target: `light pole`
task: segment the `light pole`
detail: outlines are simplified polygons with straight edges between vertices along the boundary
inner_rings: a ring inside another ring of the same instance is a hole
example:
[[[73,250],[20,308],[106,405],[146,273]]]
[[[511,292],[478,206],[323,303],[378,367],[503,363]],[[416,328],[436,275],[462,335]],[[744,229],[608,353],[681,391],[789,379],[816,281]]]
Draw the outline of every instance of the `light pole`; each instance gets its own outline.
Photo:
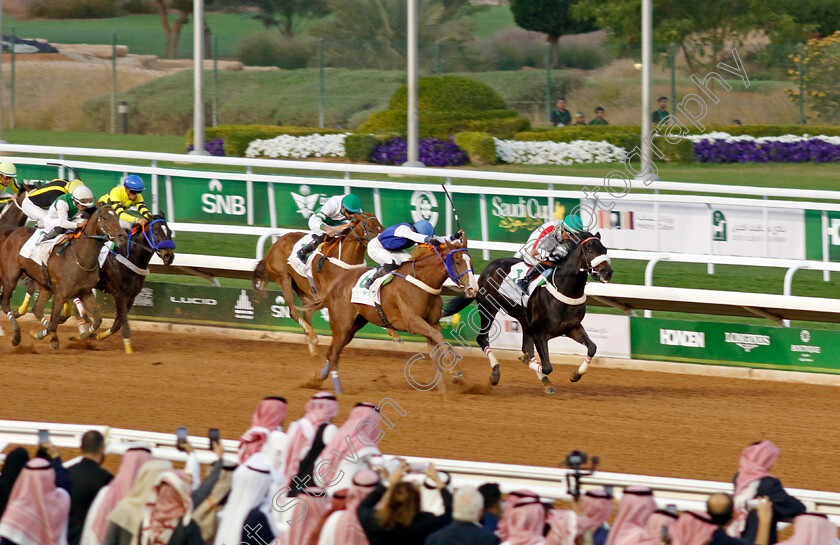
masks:
[[[418,79],[417,74],[418,41],[417,30],[417,0],[407,0],[407,70],[408,74],[407,81],[408,110],[407,115],[407,160],[402,166],[417,167],[425,166],[419,160],[419,122],[418,117],[417,94]]]
[[[650,138],[651,138],[650,103],[651,70],[652,66],[652,0],[642,0],[642,93],[641,116],[641,164],[638,179],[648,180],[652,179],[650,162],[652,149]]]
[[[194,10],[193,14],[194,50],[194,116],[193,149],[189,154],[196,155],[210,155],[205,149],[205,120],[203,98],[203,72],[204,50],[204,0],[193,0]]]

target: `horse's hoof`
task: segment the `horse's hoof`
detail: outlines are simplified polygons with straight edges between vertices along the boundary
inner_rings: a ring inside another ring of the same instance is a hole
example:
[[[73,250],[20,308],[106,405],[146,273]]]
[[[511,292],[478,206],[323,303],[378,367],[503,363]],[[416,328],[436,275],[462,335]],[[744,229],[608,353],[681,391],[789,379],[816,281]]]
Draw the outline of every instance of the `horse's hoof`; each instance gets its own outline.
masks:
[[[317,348],[317,343],[313,344],[312,343],[308,343],[308,347],[309,351],[311,357],[317,357],[318,353]]]
[[[574,370],[570,375],[570,381],[573,382],[578,382],[582,377],[578,371]]]
[[[404,341],[399,335],[394,335],[392,338],[393,343],[402,344],[404,343]]]
[[[543,392],[547,394],[552,394],[552,395],[556,393],[555,387],[553,385],[547,377],[544,377],[542,380],[543,388]]]
[[[14,336],[12,337],[10,341],[13,347],[14,346],[18,346],[21,342],[21,337],[20,332],[16,332]]]
[[[79,340],[85,340],[89,338],[91,336],[92,332],[93,331],[87,330],[84,331],[86,332],[81,333],[79,337]]]
[[[460,370],[456,370],[451,372],[451,376],[454,378],[459,378],[463,377],[463,372]]]
[[[534,353],[529,353],[531,354],[524,354],[518,359],[523,362],[527,364],[534,358]]]
[[[501,366],[497,365],[492,368],[492,369],[490,377],[490,383],[494,386],[498,385],[498,384],[500,380],[500,367]]]
[[[50,342],[50,346],[54,351],[58,351],[60,346],[59,345],[59,341],[55,340],[51,340]]]

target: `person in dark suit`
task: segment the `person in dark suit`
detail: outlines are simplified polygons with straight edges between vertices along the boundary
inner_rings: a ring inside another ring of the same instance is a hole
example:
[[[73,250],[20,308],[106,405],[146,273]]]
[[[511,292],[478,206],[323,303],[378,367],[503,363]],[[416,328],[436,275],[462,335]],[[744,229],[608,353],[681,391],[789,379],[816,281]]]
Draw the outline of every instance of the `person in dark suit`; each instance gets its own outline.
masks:
[[[105,441],[103,435],[97,431],[91,430],[83,435],[81,445],[82,460],[68,469],[72,485],[71,499],[68,526],[68,545],[79,545],[82,531],[89,508],[100,489],[110,483],[113,477],[111,473],[101,467],[105,457]]]
[[[748,501],[761,497],[767,497],[772,504],[773,515],[770,528],[769,543],[778,542],[777,529],[778,522],[790,522],[796,516],[806,512],[805,506],[797,499],[786,492],[779,479],[769,474],[780,453],[778,447],[768,439],[753,444],[743,450],[739,464],[739,470],[735,477],[735,493],[734,498],[735,508],[743,522],[741,537],[749,543],[755,543],[759,526],[759,519],[756,510],[749,506]]]
[[[484,509],[480,521],[483,527],[492,532],[495,532],[498,526],[498,522],[501,515],[501,493],[499,485],[495,483],[485,483],[478,487],[479,493],[483,496],[484,504]]]
[[[426,538],[424,545],[459,545],[463,544],[478,545],[497,545],[501,542],[498,537],[479,523],[483,511],[484,497],[473,487],[465,486],[456,491],[453,502],[453,523],[435,532]]]
[[[745,540],[729,536],[726,532],[726,527],[732,521],[734,504],[732,496],[724,493],[714,493],[707,499],[707,511],[713,524],[717,526],[708,545],[748,545]],[[768,545],[769,531],[772,518],[772,504],[763,497],[756,511],[758,516],[759,526],[757,535],[754,545]]]

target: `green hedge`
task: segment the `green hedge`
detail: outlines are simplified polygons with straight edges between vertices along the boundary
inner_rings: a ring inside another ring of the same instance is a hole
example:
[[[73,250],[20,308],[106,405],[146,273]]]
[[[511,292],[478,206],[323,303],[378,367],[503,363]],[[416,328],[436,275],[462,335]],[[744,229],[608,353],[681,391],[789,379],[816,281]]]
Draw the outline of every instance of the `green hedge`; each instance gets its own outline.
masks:
[[[340,134],[348,131],[335,129],[283,126],[261,125],[221,125],[206,128],[205,136],[206,142],[221,137],[224,141],[224,147],[226,156],[240,157],[244,156],[248,146],[253,140],[262,139],[270,139],[281,135],[302,136],[307,136],[315,134]],[[193,130],[188,130],[186,136],[187,147],[193,143]]]
[[[497,161],[495,143],[492,136],[485,132],[462,132],[454,135],[454,142],[467,153],[471,163],[475,165],[482,165],[495,164]]]
[[[655,145],[665,156],[664,160],[669,163],[684,164],[695,163],[694,144],[691,140],[685,139],[681,139],[677,144],[669,144],[663,136],[654,140]]]
[[[353,162],[369,162],[371,154],[377,145],[387,142],[399,135],[395,133],[373,134],[351,134],[346,137],[345,142],[345,152],[347,159]]]
[[[486,132],[494,136],[510,139],[515,133],[531,128],[528,119],[507,108],[501,96],[484,83],[465,77],[447,75],[421,78],[418,84],[418,109],[420,137],[446,139],[457,132]],[[358,128],[360,132],[372,133],[395,132],[405,136],[407,132],[407,87],[403,86],[396,90],[391,99],[389,109],[372,113],[367,121]]]

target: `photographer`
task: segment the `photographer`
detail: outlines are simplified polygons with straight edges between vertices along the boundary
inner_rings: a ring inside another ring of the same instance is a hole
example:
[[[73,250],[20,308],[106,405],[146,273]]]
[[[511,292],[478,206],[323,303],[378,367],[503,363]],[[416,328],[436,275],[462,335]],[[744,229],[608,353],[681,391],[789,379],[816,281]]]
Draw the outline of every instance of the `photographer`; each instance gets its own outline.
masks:
[[[734,497],[735,519],[730,530],[730,534],[740,535],[747,543],[756,543],[759,523],[757,512],[749,506],[751,501],[759,497],[767,497],[772,504],[772,520],[770,528],[769,543],[777,543],[777,524],[781,521],[789,522],[796,516],[806,512],[805,506],[798,500],[786,492],[778,479],[769,474],[780,453],[778,447],[768,439],[753,444],[744,449],[741,455],[738,472],[735,477],[735,492]]]
[[[359,520],[371,545],[422,545],[427,536],[450,523],[452,519],[452,496],[439,476],[434,466],[430,464],[425,473],[437,486],[443,499],[445,510],[444,515],[438,516],[420,511],[420,494],[414,484],[407,482],[402,482],[402,478],[409,469],[409,465],[403,461],[400,465],[388,478],[388,488],[381,483],[362,501],[357,510]],[[377,508],[381,499],[383,504]]]

